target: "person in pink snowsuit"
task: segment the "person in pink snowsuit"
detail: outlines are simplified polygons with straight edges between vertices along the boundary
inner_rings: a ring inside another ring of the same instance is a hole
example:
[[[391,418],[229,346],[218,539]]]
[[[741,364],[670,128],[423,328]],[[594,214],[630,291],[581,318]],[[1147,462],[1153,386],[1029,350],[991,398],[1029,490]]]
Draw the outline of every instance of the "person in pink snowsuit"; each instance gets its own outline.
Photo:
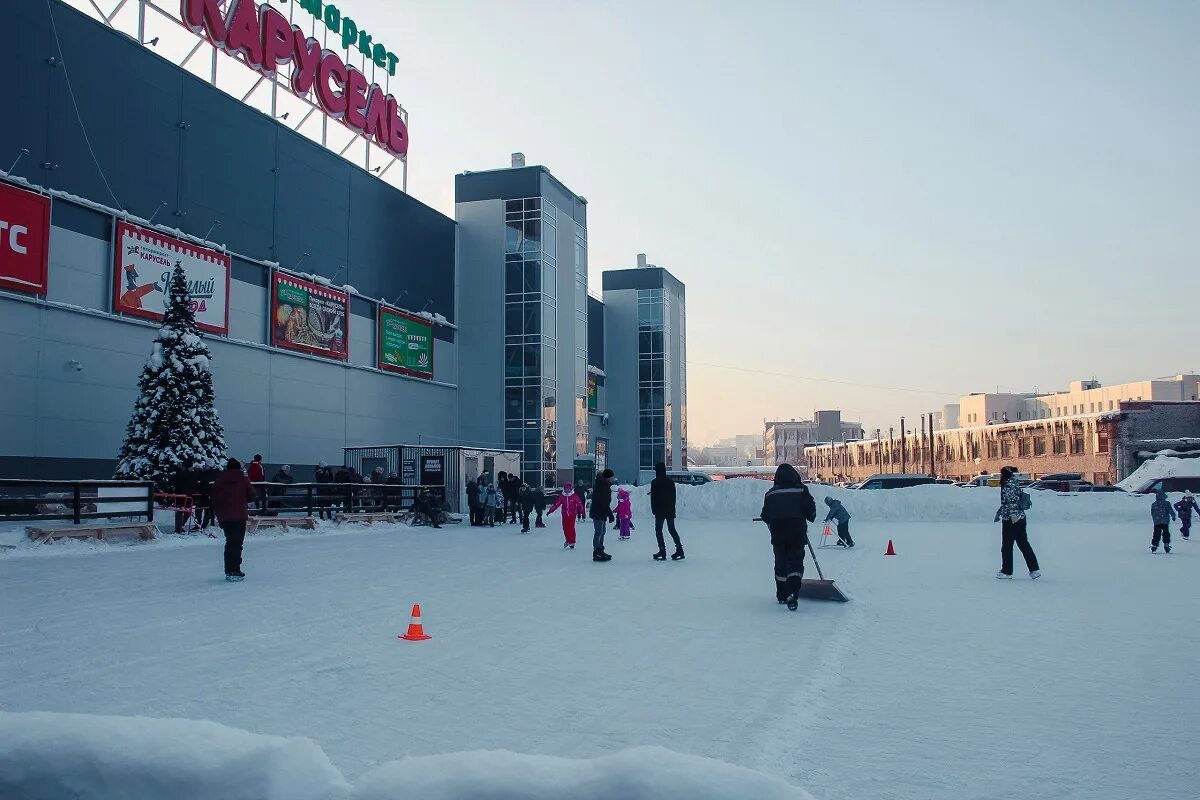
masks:
[[[632,518],[632,510],[630,496],[629,492],[623,488],[619,488],[617,492],[617,502],[615,510],[620,532],[619,538],[627,541],[630,537],[630,532],[633,527]]]
[[[577,519],[584,513],[585,509],[583,502],[574,491],[572,484],[565,483],[562,494],[556,499],[547,512],[547,516],[562,508],[562,516],[561,514],[564,537],[564,549],[574,549],[576,541],[576,535],[575,528]]]

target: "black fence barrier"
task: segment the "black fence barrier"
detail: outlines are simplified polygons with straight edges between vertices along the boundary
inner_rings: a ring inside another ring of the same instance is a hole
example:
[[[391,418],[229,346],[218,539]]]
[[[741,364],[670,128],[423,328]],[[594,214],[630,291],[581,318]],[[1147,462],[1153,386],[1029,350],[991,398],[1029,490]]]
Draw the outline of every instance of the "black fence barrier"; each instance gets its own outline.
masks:
[[[423,489],[429,490],[431,501],[446,510],[445,486],[439,485],[413,485],[358,483],[300,483],[254,482],[256,497],[249,510],[252,516],[273,516],[302,513],[324,517],[340,513],[383,513],[404,511],[413,507]]]
[[[64,481],[52,480],[0,479],[0,521],[55,521],[70,520],[76,525],[85,520],[117,518],[128,519],[144,517],[148,523],[154,520],[154,484],[150,482],[99,480]]]

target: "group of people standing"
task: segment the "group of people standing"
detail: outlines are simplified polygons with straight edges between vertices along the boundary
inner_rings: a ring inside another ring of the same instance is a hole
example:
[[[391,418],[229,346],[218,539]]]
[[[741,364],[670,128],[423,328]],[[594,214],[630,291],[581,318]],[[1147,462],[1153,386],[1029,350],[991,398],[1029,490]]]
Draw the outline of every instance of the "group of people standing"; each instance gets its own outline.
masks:
[[[523,534],[530,531],[530,518],[536,512],[535,528],[545,527],[542,517],[546,507],[546,498],[541,488],[527,484],[517,475],[500,471],[494,483],[486,472],[466,483],[466,490],[471,526],[493,527],[498,524],[521,522]]]

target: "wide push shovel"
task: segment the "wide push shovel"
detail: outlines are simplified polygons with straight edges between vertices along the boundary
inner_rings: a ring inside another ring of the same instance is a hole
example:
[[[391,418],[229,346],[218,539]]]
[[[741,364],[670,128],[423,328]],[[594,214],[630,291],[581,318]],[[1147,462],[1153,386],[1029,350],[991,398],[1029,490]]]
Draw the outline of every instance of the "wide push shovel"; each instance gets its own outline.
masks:
[[[808,541],[807,545],[819,575],[821,579],[802,579],[799,596],[807,599],[824,600],[846,602],[850,599],[836,586],[833,580],[824,578],[811,543]]]
[[[811,543],[806,534],[806,544],[812,557],[813,562],[817,569],[820,579],[802,579],[799,597],[809,599],[848,602],[849,598],[836,586],[833,580],[824,578]],[[756,517],[753,521],[762,521],[760,517]]]

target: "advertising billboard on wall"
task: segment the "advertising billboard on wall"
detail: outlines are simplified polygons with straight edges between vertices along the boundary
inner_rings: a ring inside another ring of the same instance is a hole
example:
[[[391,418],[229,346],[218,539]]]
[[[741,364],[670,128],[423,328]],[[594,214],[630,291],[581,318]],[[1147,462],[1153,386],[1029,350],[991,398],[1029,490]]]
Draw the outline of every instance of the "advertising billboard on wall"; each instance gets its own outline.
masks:
[[[171,274],[176,264],[183,267],[197,324],[202,330],[219,333],[228,333],[228,306],[231,260],[228,255],[165,235],[153,230],[121,221],[117,223],[116,244],[114,255],[114,312],[158,320],[163,317],[169,292]]]
[[[378,315],[378,365],[380,369],[427,379],[433,378],[433,325],[427,321],[380,305]]]
[[[587,380],[587,410],[590,412],[596,412],[598,409],[598,385],[596,375],[589,374]]]
[[[270,339],[273,346],[344,360],[348,357],[349,294],[278,271],[273,274],[271,297]]]
[[[6,184],[0,184],[0,288],[45,295],[47,284],[48,244],[50,224],[50,201],[47,197]]]

